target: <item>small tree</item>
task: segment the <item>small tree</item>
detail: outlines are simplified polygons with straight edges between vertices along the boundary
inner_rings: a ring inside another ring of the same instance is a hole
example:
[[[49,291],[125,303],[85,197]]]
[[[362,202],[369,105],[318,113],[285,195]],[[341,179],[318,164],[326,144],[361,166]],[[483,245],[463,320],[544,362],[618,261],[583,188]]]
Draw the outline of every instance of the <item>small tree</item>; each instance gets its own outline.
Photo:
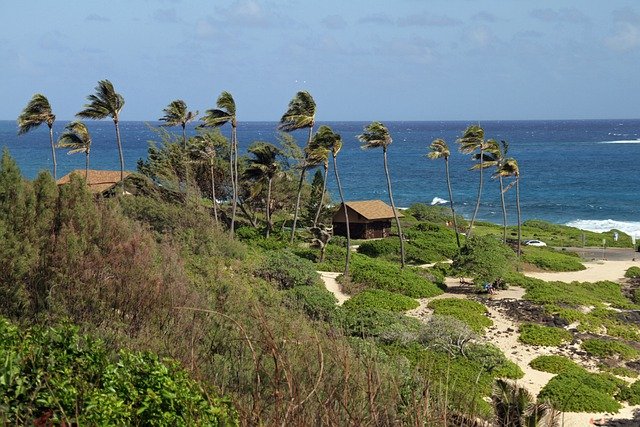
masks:
[[[477,285],[486,282],[493,282],[502,277],[513,268],[514,254],[511,249],[493,237],[489,236],[474,236],[467,240],[465,245],[461,249],[460,253],[454,257],[452,266],[461,277],[472,277]]]

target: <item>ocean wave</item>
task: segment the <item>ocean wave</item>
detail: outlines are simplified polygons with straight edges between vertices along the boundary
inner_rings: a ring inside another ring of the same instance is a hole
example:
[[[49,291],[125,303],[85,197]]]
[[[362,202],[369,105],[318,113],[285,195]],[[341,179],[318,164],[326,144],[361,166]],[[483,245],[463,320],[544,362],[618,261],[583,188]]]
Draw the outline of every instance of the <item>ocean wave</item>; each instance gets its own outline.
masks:
[[[433,206],[434,205],[441,205],[448,204],[449,202],[449,201],[438,197],[434,197],[430,204]]]
[[[640,144],[640,139],[637,139],[633,140],[624,140],[606,141],[602,141],[598,143],[602,144]]]
[[[640,238],[640,222],[623,221],[619,221],[611,219],[601,220],[584,220],[578,219],[567,223],[565,225],[581,229],[600,233],[609,231],[615,229],[622,231],[630,235],[634,235]]]

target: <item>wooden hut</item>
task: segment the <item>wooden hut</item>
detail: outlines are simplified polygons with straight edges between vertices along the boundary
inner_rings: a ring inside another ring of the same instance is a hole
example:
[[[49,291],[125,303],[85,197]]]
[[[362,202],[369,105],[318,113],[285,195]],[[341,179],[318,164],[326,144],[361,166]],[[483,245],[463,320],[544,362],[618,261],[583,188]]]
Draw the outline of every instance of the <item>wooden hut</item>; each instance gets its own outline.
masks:
[[[391,221],[394,217],[393,208],[380,200],[368,200],[366,201],[358,201],[346,202],[349,221],[349,226],[351,238],[360,239],[382,238],[390,236]],[[334,235],[346,236],[346,221],[344,215],[344,211],[342,203],[333,217]],[[399,211],[398,213],[399,218],[403,216]]]
[[[102,194],[114,188],[120,181],[120,171],[100,170],[88,170],[86,181],[90,191],[95,194]],[[77,175],[82,178],[85,178],[85,169],[79,169],[73,171],[59,179],[56,183],[60,186],[69,183],[72,175]],[[124,176],[125,180],[131,173],[125,171]]]

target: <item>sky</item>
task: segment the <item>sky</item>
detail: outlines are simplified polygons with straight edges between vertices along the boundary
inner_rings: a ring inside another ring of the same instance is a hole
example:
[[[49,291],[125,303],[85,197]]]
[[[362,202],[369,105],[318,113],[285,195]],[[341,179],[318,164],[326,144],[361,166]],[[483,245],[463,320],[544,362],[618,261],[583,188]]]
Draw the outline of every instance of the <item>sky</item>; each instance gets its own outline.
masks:
[[[72,119],[100,79],[109,79],[126,100],[121,120],[152,120],[162,116],[162,109],[174,99],[184,99],[193,111],[213,108],[218,94],[225,89],[236,99],[238,120],[278,121],[292,96],[299,90],[308,90],[317,102],[316,118],[321,121],[378,120],[490,120],[640,118],[640,3],[636,0],[566,0],[544,1],[506,0],[270,0],[81,0],[0,0],[0,119],[14,120],[34,93],[45,93],[59,119]]]

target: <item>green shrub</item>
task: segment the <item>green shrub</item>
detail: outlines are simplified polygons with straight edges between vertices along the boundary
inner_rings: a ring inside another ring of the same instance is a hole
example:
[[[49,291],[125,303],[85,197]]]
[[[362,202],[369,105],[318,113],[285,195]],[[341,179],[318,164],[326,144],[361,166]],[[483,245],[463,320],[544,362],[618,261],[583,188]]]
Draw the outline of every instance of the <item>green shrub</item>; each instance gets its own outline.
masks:
[[[402,295],[378,289],[368,289],[357,294],[344,303],[345,308],[359,307],[366,308],[378,308],[396,312],[400,312],[410,310],[419,306],[419,303],[415,299]]]
[[[351,265],[350,276],[350,283],[347,284],[347,289],[351,289],[355,288],[358,290],[367,288],[380,289],[405,295],[412,298],[428,298],[442,294],[442,291],[436,285],[410,269],[402,269],[396,264],[391,263],[379,260],[375,260],[362,256],[358,258],[354,257]]]
[[[323,287],[311,286],[297,286],[286,291],[286,296],[288,301],[291,306],[301,308],[307,315],[311,319],[316,320],[331,321],[335,314],[337,300],[334,295]]]
[[[474,235],[461,249],[459,254],[454,257],[452,266],[458,275],[466,277],[472,277],[476,283],[493,282],[497,279],[501,278],[513,269],[513,263],[515,259],[515,254],[511,249],[492,236],[476,236]]]
[[[525,294],[524,299],[540,304],[546,304],[565,305],[573,307],[584,306],[588,306],[603,307],[603,303],[608,303],[617,308],[631,308],[635,306],[627,299],[622,295],[620,284],[609,281],[602,281],[593,283],[589,282],[574,282],[570,283],[558,282],[547,282],[536,280],[533,280],[523,283],[527,290]],[[514,282],[512,275],[510,283]]]
[[[626,377],[631,378],[637,378],[640,374],[638,372],[623,366],[610,366],[603,365],[599,366],[600,370],[614,375]]]
[[[640,306],[640,288],[636,288],[633,292],[632,299],[635,304],[639,304]]]
[[[451,316],[467,324],[474,331],[478,333],[484,333],[485,329],[493,324],[492,320],[486,316],[487,310],[485,306],[475,301],[464,299],[450,298],[444,299],[437,299],[429,302],[428,307],[434,310],[434,315],[447,316]]]
[[[524,377],[524,373],[520,367],[516,364],[507,359],[503,352],[497,347],[491,344],[474,344],[469,347],[465,353],[466,358],[474,363],[480,365],[495,378],[502,378],[519,379]]]
[[[531,345],[548,346],[558,346],[572,339],[572,334],[562,328],[542,326],[535,324],[524,324],[520,326],[520,332],[519,341],[525,344]]]
[[[639,356],[640,352],[627,344],[612,340],[594,338],[592,339],[588,339],[582,342],[581,347],[589,354],[596,357],[607,357],[618,356],[625,360],[633,359]]]
[[[397,337],[410,336],[412,337],[418,334],[423,325],[419,320],[401,314],[378,308],[364,307],[338,307],[337,320],[338,325],[342,327],[346,335],[354,336],[364,338],[370,337],[377,338],[383,338],[388,341],[395,341]]]
[[[522,260],[545,270],[561,272],[568,271],[577,271],[584,270],[586,267],[581,263],[580,259],[574,256],[548,248],[542,248],[527,246],[523,252],[522,256]]]
[[[636,266],[631,266],[625,273],[625,277],[628,278],[640,278],[640,267]]]
[[[315,265],[308,260],[303,259],[288,251],[279,251],[269,253],[261,264],[255,271],[256,276],[260,277],[276,285],[281,289],[289,289],[298,286],[322,286],[319,276],[315,269]]]
[[[557,374],[579,371],[584,371],[584,368],[583,368],[572,360],[564,356],[554,355],[542,355],[544,356],[539,356],[532,360],[529,365],[534,369],[539,371]]]
[[[640,380],[634,382],[628,387],[622,388],[620,395],[620,399],[628,402],[628,404],[633,406],[640,405]]]
[[[6,423],[23,425],[32,424],[35,419],[49,412],[47,423],[90,425],[238,425],[236,414],[227,402],[208,395],[174,362],[168,359],[161,360],[151,353],[134,353],[123,350],[115,363],[109,359],[102,343],[85,336],[79,336],[75,327],[42,328],[38,327],[22,332],[5,320],[0,318],[0,358],[4,361],[0,367],[0,417]]]
[[[557,409],[566,412],[601,412],[616,413],[622,406],[613,398],[624,385],[613,377],[605,374],[596,374],[585,372],[572,371],[557,375],[548,382],[538,395],[538,400],[548,399]]]

